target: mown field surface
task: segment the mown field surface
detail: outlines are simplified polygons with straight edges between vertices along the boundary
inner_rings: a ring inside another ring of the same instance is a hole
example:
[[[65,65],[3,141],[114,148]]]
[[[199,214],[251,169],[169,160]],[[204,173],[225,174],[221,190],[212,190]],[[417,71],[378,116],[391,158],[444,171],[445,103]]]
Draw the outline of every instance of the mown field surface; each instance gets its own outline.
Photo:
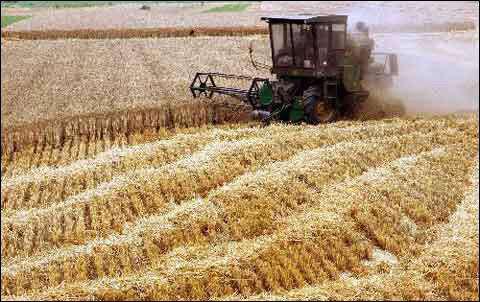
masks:
[[[258,57],[267,62],[268,46],[266,37],[256,36],[248,37],[206,37],[190,38],[90,40],[28,41],[10,41],[2,42],[1,54],[2,64],[1,74],[2,110],[2,126],[13,126],[36,122],[43,118],[49,120],[74,115],[131,110],[144,107],[159,107],[166,104],[180,105],[191,102],[192,97],[188,88],[196,72],[205,71],[214,71],[255,76],[267,76],[268,72],[260,73],[251,66],[248,57],[248,46],[251,41],[255,41]],[[249,81],[223,83],[235,87],[248,87]]]
[[[3,127],[8,127],[85,114],[95,114],[165,106],[170,104],[185,106],[191,102],[192,97],[188,88],[196,72],[217,72],[255,77],[270,77],[269,70],[256,70],[250,63],[248,48],[253,43],[255,59],[271,65],[268,37],[262,34],[245,37],[195,37],[131,39],[123,39],[12,41],[2,40],[1,54],[2,66],[1,72],[2,82],[1,122]],[[396,90],[411,112],[431,112],[437,109],[442,113],[449,112],[453,104],[460,109],[478,109],[478,39],[473,32],[459,33],[415,34],[374,34],[377,50],[398,53],[401,71],[396,80]],[[224,81],[216,84],[248,89],[249,81]]]
[[[261,299],[288,298],[351,299],[355,298],[404,299],[475,299],[478,294],[478,218],[478,115],[458,115],[436,118],[399,118],[362,122],[346,121],[323,126],[277,125],[262,128],[252,124],[201,127],[175,134],[132,127],[128,135],[119,128],[103,124],[91,125],[85,131],[59,131],[49,140],[37,132],[38,142],[2,150],[2,288],[2,299]],[[15,145],[16,138],[1,146]]]

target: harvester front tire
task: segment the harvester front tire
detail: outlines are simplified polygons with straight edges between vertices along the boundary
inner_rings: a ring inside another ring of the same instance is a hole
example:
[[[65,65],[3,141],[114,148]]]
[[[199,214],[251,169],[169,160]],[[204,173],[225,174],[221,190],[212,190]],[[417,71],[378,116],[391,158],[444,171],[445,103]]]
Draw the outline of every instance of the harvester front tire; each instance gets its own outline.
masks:
[[[305,114],[308,122],[315,125],[319,124],[328,123],[334,122],[336,120],[338,113],[334,106],[328,102],[325,101],[321,98],[315,95],[310,95],[305,101],[306,105],[305,106]]]

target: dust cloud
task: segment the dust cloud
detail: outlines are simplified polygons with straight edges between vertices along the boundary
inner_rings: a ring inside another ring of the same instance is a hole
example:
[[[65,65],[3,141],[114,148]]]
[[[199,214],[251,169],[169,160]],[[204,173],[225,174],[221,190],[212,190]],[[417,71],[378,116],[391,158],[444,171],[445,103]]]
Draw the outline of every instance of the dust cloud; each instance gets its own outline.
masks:
[[[463,40],[448,33],[438,34],[395,34],[385,35],[378,39],[380,46],[383,42],[385,51],[395,52],[398,56],[399,74],[395,79],[394,86],[390,92],[391,96],[401,100],[409,114],[422,113],[442,114],[469,111],[478,111],[479,105],[479,59],[478,40]]]
[[[415,33],[376,33],[371,31],[371,35],[375,41],[375,52],[387,52],[396,53],[398,57],[399,75],[394,78],[394,87],[389,91],[388,100],[402,101],[407,114],[427,113],[436,114],[444,114],[457,112],[478,111],[479,107],[479,54],[478,21],[477,17],[476,30],[467,32]],[[359,21],[363,21],[373,29],[380,24],[393,25],[410,24],[417,21],[408,13],[397,14],[395,10],[378,7],[356,8],[345,12],[349,17],[348,21],[350,29]]]

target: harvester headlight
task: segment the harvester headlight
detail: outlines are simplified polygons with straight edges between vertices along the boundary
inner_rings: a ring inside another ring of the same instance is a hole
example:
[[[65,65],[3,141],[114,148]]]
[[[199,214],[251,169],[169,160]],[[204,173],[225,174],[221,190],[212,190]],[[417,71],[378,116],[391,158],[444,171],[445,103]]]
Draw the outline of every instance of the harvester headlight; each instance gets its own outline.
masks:
[[[323,61],[322,64],[324,66],[328,65],[327,64],[327,61]]]

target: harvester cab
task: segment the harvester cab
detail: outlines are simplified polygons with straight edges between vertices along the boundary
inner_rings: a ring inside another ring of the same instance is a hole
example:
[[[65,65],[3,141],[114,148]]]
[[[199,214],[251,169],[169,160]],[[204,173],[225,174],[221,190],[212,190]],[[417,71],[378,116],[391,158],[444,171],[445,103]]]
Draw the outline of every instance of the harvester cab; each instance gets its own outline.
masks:
[[[319,16],[315,17],[295,16],[289,16],[285,17],[263,17],[262,19],[269,23],[270,39],[273,66],[272,73],[280,77],[300,77],[319,78],[334,75],[344,55],[346,39],[346,28],[347,16]]]
[[[314,124],[331,122],[342,115],[346,115],[369,96],[369,92],[365,89],[363,83],[368,82],[369,89],[384,89],[393,85],[393,76],[398,75],[397,55],[389,53],[373,53],[374,42],[369,36],[368,29],[364,23],[359,22],[351,33],[347,33],[347,15],[297,15],[295,16],[277,16],[261,17],[268,23],[272,64],[270,71],[276,79],[243,76],[219,73],[197,73],[189,86],[194,98],[203,95],[210,98],[216,93],[233,96],[249,104],[253,109],[253,115],[265,121],[276,120],[295,122],[306,122]],[[236,83],[246,80],[248,85],[244,88],[236,88],[218,84],[224,80]]]

